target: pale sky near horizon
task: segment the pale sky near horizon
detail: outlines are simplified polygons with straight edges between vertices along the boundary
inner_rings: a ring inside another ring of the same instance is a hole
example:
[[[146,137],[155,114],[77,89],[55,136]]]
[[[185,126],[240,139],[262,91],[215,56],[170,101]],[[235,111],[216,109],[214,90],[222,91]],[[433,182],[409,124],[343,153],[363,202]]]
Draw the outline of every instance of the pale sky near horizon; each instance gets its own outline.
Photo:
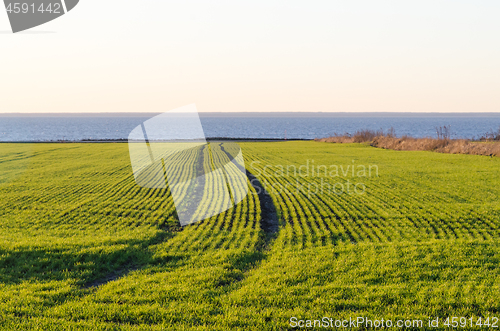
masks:
[[[24,33],[12,34],[5,9],[0,11],[0,113],[23,112],[162,112],[195,102],[200,112],[238,111],[389,112],[500,112],[500,1],[439,1],[251,1],[81,0],[74,9],[62,17]]]

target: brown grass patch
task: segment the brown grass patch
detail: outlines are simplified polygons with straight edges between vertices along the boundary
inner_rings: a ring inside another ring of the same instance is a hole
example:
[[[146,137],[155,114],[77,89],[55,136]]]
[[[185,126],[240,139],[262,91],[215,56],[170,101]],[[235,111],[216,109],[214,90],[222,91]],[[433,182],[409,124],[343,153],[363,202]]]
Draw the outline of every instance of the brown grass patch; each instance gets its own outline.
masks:
[[[386,149],[412,151],[433,151],[442,153],[461,154],[467,154],[491,156],[500,156],[500,142],[494,141],[487,143],[478,142],[464,139],[456,139],[442,138],[438,139],[432,138],[415,138],[407,136],[399,137],[395,137],[392,129],[388,134],[381,131],[362,130],[357,132],[353,135],[337,135],[327,138],[317,139],[315,141],[335,143],[368,143],[372,146]]]

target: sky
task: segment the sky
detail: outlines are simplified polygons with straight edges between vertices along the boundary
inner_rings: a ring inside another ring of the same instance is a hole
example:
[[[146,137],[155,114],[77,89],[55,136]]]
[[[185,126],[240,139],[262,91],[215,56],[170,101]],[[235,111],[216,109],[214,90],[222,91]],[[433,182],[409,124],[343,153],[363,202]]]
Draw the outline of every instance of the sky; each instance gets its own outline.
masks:
[[[6,12],[0,9],[0,113],[91,112],[162,112],[193,103],[202,112],[500,112],[500,0],[411,1],[294,1],[255,1],[81,0],[79,4],[64,16],[23,33],[12,34]]]

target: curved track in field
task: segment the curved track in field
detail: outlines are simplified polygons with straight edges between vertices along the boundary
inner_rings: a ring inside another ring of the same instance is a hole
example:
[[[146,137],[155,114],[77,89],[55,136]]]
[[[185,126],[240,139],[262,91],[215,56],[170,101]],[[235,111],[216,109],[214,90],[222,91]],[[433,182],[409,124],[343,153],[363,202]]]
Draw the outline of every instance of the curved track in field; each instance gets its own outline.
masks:
[[[264,188],[260,182],[254,175],[247,171],[246,173],[249,180],[251,184],[257,191],[258,197],[260,202],[261,210],[261,227],[268,236],[277,233],[279,229],[279,222],[276,209],[274,204],[268,192]]]
[[[260,204],[261,210],[261,227],[266,234],[268,238],[278,232],[279,228],[279,222],[277,213],[276,208],[271,197],[259,180],[251,173],[248,171],[246,171],[246,175],[250,183],[257,192]],[[221,144],[220,148],[228,157],[230,161],[233,157],[227,152]]]

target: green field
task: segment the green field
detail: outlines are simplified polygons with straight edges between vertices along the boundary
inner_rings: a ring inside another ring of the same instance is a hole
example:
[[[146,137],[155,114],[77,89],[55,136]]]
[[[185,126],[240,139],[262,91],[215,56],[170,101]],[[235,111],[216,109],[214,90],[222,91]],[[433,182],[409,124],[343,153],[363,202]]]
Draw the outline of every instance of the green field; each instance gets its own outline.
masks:
[[[363,316],[375,319],[423,319],[426,323],[429,317],[464,316],[468,318],[500,316],[500,159],[481,156],[383,150],[360,144],[333,144],[314,142],[240,142],[247,168],[267,190],[274,203],[279,221],[279,231],[271,234],[261,227],[261,207],[257,189],[252,187],[247,197],[234,208],[204,221],[180,228],[171,196],[166,189],[149,189],[136,186],[131,168],[127,144],[0,144],[0,329],[25,330],[165,330],[288,329],[291,316],[298,319],[345,318]]]

